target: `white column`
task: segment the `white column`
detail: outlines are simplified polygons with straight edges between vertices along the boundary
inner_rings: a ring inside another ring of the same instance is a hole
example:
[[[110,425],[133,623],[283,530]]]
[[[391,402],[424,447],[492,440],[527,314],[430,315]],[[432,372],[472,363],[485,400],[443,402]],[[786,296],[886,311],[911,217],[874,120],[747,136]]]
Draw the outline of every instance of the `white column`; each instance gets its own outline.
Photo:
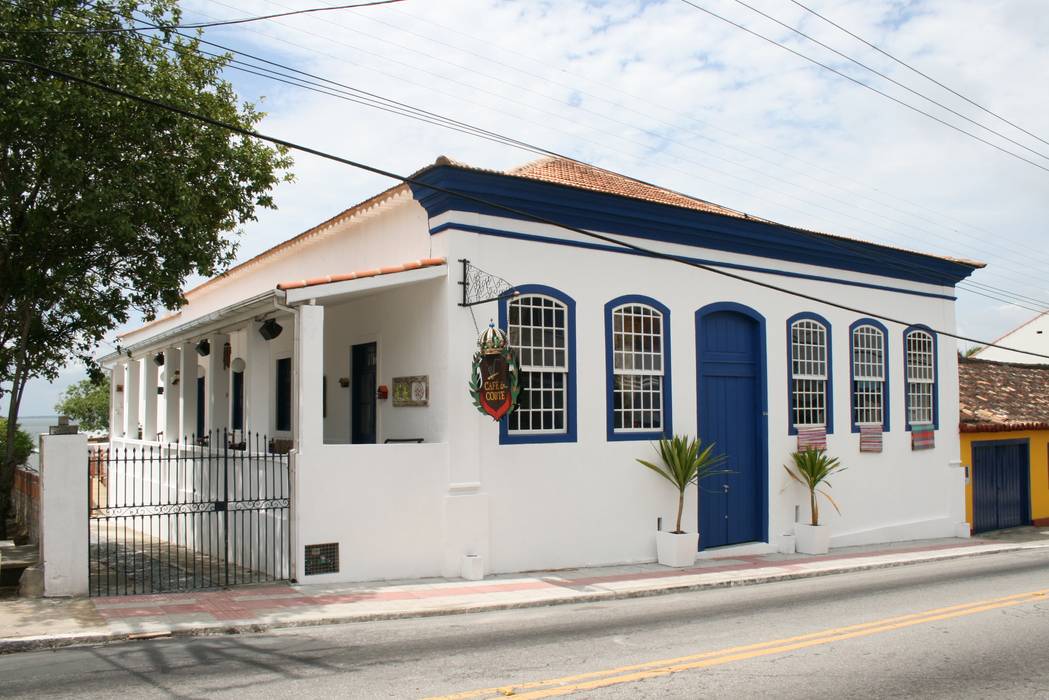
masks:
[[[272,363],[269,343],[259,333],[260,323],[253,322],[246,328],[245,339],[245,430],[253,434],[253,440],[256,435],[267,436],[270,432],[273,399],[272,392],[274,369]]]
[[[165,359],[164,371],[165,377],[164,395],[165,407],[165,414],[164,441],[170,443],[174,443],[180,441],[180,384],[172,384],[180,367],[180,353],[178,348],[172,346],[164,351]]]
[[[230,340],[228,335],[216,335],[209,338],[210,346],[210,353],[208,357],[207,384],[207,414],[208,428],[211,432],[219,435],[230,427],[229,367],[224,366],[224,346]]]
[[[195,349],[195,343],[191,342],[182,345],[180,349],[180,380],[179,384],[180,408],[179,439],[192,438],[196,432],[198,356]]]
[[[115,437],[122,437],[124,433],[124,407],[123,403],[124,399],[123,386],[125,382],[125,364],[117,362],[113,367],[111,371],[110,404],[111,409],[110,424],[110,434]]]
[[[82,596],[88,594],[87,485],[86,471],[88,455],[86,434],[68,435],[40,435],[40,556],[44,569],[44,596]]]
[[[140,422],[140,410],[141,364],[139,360],[133,359],[128,361],[127,380],[125,386],[125,413],[126,437],[133,439],[138,439],[138,429]]]
[[[297,437],[295,444],[300,454],[311,447],[323,445],[323,410],[322,381],[324,362],[324,307],[320,305],[304,305],[299,307],[296,319],[292,385],[293,395],[297,396],[292,421],[293,432]]]
[[[144,373],[143,391],[144,401],[143,426],[143,440],[153,441],[157,440],[158,424],[158,397],[157,392],[159,367],[155,364],[152,354],[142,360]]]

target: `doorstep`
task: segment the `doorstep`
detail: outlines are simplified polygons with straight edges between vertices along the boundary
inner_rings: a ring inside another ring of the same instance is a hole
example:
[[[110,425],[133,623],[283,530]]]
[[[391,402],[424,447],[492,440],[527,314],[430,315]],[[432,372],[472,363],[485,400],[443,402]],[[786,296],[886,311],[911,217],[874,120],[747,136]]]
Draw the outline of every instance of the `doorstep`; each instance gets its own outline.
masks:
[[[778,552],[778,548],[770,543],[764,542],[750,542],[723,546],[700,550],[697,555],[697,560],[710,559],[735,558],[741,557],[758,556],[768,554],[772,554]]]

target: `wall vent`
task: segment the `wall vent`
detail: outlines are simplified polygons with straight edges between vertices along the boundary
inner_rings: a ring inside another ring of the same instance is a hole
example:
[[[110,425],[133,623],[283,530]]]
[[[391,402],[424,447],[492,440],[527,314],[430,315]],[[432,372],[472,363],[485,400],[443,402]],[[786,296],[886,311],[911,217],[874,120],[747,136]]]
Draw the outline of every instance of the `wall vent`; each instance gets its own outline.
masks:
[[[305,545],[305,576],[322,574],[339,573],[339,543],[334,543]]]

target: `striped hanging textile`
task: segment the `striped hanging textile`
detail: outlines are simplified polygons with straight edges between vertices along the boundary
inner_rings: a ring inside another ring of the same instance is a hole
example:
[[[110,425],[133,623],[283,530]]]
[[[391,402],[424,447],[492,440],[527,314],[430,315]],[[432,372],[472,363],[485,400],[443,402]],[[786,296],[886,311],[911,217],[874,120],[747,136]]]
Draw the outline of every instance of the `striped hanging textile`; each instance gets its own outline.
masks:
[[[935,447],[935,442],[933,426],[930,424],[916,424],[911,426],[912,444],[912,450],[918,450],[931,449]]]
[[[813,426],[811,427],[799,427],[797,430],[797,451],[802,452],[808,450],[826,450],[827,446],[826,433],[826,426]]]
[[[883,433],[881,425],[860,425],[860,452],[867,452],[878,453],[882,452],[883,440]]]

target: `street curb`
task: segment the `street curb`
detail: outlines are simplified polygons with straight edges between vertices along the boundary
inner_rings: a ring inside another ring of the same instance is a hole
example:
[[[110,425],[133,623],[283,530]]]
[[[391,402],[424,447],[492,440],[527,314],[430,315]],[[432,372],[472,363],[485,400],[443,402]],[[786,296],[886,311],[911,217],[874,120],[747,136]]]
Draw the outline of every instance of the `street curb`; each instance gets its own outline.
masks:
[[[110,632],[46,635],[0,640],[0,655],[81,646],[91,646],[141,640],[249,634],[281,629],[290,629],[330,625],[445,616],[473,613],[653,597],[661,595],[746,586],[908,566],[934,562],[972,558],[1037,549],[1049,548],[1049,543],[1015,545],[997,549],[973,552],[936,551],[934,555],[917,559],[849,564],[825,570],[802,571],[679,585],[666,585],[655,588],[621,591],[598,591],[554,598],[524,601],[472,604],[468,606],[344,615],[323,618],[239,624],[211,623],[188,623],[165,630],[146,632]]]

